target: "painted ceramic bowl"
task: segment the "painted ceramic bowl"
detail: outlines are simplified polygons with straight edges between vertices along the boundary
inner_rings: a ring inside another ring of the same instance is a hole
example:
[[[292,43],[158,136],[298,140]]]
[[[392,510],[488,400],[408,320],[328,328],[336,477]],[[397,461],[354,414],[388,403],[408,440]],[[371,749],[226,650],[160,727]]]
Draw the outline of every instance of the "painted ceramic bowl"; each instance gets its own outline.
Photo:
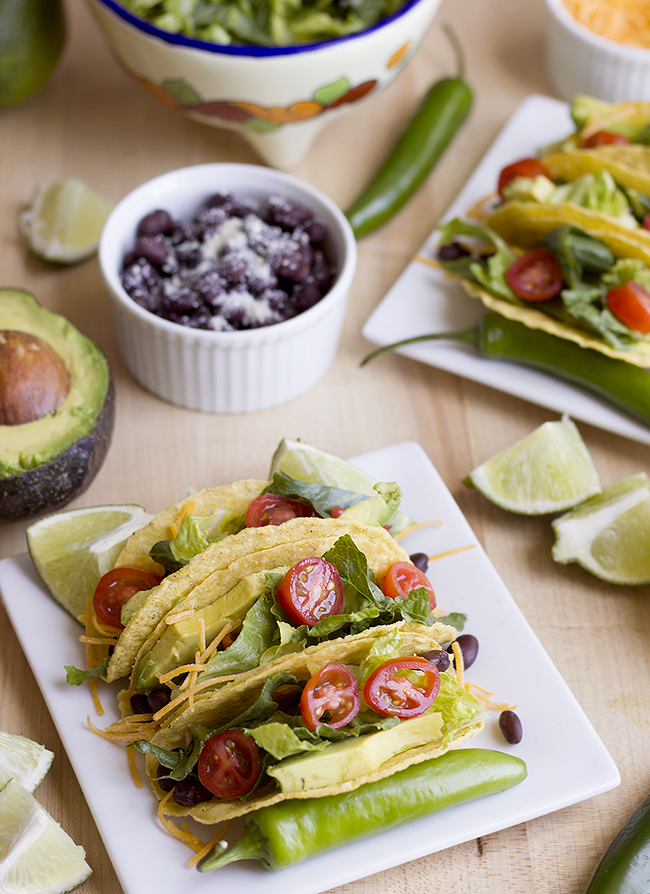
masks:
[[[325,375],[336,355],[345,313],[348,293],[356,267],[356,243],[350,225],[338,207],[320,191],[292,175],[260,165],[230,164],[198,165],[171,171],[141,185],[119,202],[107,220],[100,239],[99,256],[101,270],[111,298],[111,308],[119,350],[126,367],[139,383],[161,398],[189,409],[220,413],[244,413],[267,409],[284,403],[306,392]],[[139,221],[160,208],[177,221],[190,221],[205,201],[216,194],[231,194],[236,200],[262,206],[273,197],[305,208],[325,225],[322,248],[333,267],[334,278],[328,292],[308,309],[284,321],[255,328],[229,331],[195,328],[165,319],[139,305],[125,290],[121,277],[125,257],[134,249]]]
[[[167,105],[192,118],[211,125],[235,130],[250,142],[264,161],[275,167],[290,170],[302,160],[316,135],[326,123],[368,101],[391,83],[412,56],[424,36],[442,0],[409,0],[399,12],[361,33],[321,43],[274,48],[233,45],[223,46],[166,32],[137,17],[112,0],[86,0],[115,56],[133,78]]]

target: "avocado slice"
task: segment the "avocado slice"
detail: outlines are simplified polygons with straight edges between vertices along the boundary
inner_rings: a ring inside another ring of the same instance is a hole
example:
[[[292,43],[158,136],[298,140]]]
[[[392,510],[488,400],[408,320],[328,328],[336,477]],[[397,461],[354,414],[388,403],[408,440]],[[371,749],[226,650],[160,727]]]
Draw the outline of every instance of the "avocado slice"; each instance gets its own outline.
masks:
[[[205,623],[205,638],[207,645],[216,637],[228,621],[242,620],[248,611],[265,591],[268,572],[264,570],[252,574],[243,579],[228,592],[209,605],[196,611],[191,617],[169,625],[151,649],[139,660],[135,673],[135,684],[138,689],[151,689],[160,685],[157,676],[193,661],[200,642],[200,620]],[[289,568],[284,567],[272,569],[283,574]]]
[[[60,508],[86,489],[101,467],[110,444],[114,422],[114,388],[108,363],[100,348],[62,316],[51,312],[39,304],[33,295],[24,290],[0,289],[0,333],[22,333],[46,344],[62,362],[69,374],[67,390],[58,405],[38,418],[17,424],[0,424],[0,518],[9,520],[30,517]]]
[[[334,785],[372,773],[389,759],[407,750],[442,739],[443,716],[439,711],[428,711],[420,716],[406,720],[387,730],[332,743],[323,750],[294,756],[268,768],[267,773],[275,778],[282,792],[302,791]]]

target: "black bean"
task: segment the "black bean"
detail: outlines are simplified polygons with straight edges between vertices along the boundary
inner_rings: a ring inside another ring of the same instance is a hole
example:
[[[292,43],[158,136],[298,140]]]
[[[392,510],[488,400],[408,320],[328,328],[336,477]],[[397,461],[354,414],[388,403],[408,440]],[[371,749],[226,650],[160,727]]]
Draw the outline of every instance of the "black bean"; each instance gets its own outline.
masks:
[[[156,689],[149,692],[148,697],[149,710],[153,713],[155,713],[161,709],[169,703],[171,696],[170,690],[166,688],[159,689]]]
[[[202,784],[199,780],[191,776],[189,776],[184,779],[177,782],[174,788],[173,800],[180,805],[189,807],[194,806],[202,801],[211,800],[213,796]]]
[[[411,562],[420,570],[424,573],[426,573],[428,569],[429,559],[426,553],[418,552],[409,556]]]
[[[137,236],[145,236],[168,235],[172,231],[174,223],[168,212],[162,209],[158,209],[150,213],[143,218],[137,226]]]
[[[159,267],[166,260],[169,250],[167,244],[158,237],[148,236],[141,236],[136,241],[134,251],[139,257],[143,258],[155,267]]]
[[[518,715],[514,712],[510,710],[503,710],[499,717],[499,726],[505,739],[508,744],[517,744],[521,742],[523,733],[521,721]]]
[[[148,700],[147,695],[143,693],[137,693],[130,697],[130,705],[132,714],[143,714],[150,713],[151,709]]]
[[[157,773],[157,780],[158,785],[163,791],[168,792],[172,790],[176,784],[175,780],[169,778],[170,770],[162,765],[159,765]]]
[[[462,634],[454,641],[459,645],[463,658],[464,669],[468,668],[475,662],[479,648],[479,644],[477,638],[470,634]],[[451,645],[448,650],[452,652]]]
[[[457,242],[450,243],[452,244],[440,246],[437,253],[439,259],[445,261],[452,261],[462,257],[468,256],[470,252]]]
[[[448,653],[443,650],[432,650],[421,656],[436,666],[440,672],[446,671],[450,665],[450,658]]]

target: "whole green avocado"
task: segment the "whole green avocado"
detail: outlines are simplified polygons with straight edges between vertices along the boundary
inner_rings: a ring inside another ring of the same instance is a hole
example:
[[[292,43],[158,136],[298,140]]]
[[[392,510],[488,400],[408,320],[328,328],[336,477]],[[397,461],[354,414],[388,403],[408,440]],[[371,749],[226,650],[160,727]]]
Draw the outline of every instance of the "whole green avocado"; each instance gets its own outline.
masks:
[[[108,361],[99,347],[63,317],[42,307],[30,293],[21,290],[0,288],[0,520],[14,520],[32,517],[61,508],[87,489],[103,463],[110,444],[114,425],[114,388]]]
[[[0,108],[19,105],[27,100],[43,86],[52,74],[60,57],[65,41],[65,20],[62,0],[0,0]]]

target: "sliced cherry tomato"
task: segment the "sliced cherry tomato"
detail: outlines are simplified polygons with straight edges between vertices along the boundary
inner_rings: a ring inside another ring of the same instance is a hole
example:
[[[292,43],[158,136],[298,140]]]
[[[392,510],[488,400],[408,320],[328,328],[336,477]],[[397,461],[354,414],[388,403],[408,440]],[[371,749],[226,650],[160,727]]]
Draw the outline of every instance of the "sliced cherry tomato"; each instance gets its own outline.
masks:
[[[582,141],[581,148],[593,148],[605,145],[619,144],[621,145],[629,143],[629,139],[621,134],[605,130],[594,133],[586,139]]]
[[[341,613],[344,602],[344,593],[341,578],[335,566],[320,557],[308,557],[299,561],[286,573],[278,585],[277,594],[280,605],[292,622],[299,625],[306,624],[312,627],[323,618]]]
[[[499,176],[498,185],[498,193],[503,199],[503,191],[508,184],[517,177],[522,177],[533,179],[538,176],[544,176],[553,181],[552,176],[544,164],[536,158],[526,157],[503,168]]]
[[[516,259],[506,271],[505,276],[508,284],[514,293],[525,300],[532,302],[543,302],[551,299],[558,295],[563,286],[563,278],[559,265],[551,253],[545,249],[537,249],[525,253]]]
[[[399,597],[406,598],[412,590],[424,587],[429,594],[429,606],[432,611],[436,606],[436,596],[430,581],[424,573],[411,562],[404,560],[394,563],[389,570],[382,587],[384,595],[392,599]]]
[[[378,713],[384,716],[396,716],[402,719],[421,715],[436,699],[440,686],[440,674],[435,665],[423,658],[415,657],[390,660],[379,666],[366,681],[363,692],[365,701]]]
[[[644,335],[650,333],[650,292],[639,284],[633,281],[629,281],[608,292],[606,301],[609,308],[618,319],[631,329]]]
[[[325,724],[337,730],[349,723],[358,713],[360,705],[360,691],[355,677],[349,668],[341,664],[332,663],[324,666],[310,678],[303,690],[300,701],[300,710],[306,726],[313,731],[320,724]]]
[[[101,577],[96,587],[93,598],[93,605],[95,613],[101,622],[117,629],[124,629],[120,616],[123,605],[137,592],[150,589],[158,585],[161,581],[161,577],[153,572],[147,571],[136,567],[124,566],[114,568]]]
[[[200,782],[214,795],[220,798],[229,799],[240,797],[251,791],[257,781],[260,771],[260,760],[255,741],[241,730],[232,729],[210,738],[204,746],[200,754],[197,767]]]
[[[245,521],[247,527],[257,527],[269,525],[279,525],[291,519],[301,517],[317,517],[315,510],[309,505],[299,500],[271,494],[264,494],[252,500],[247,509]]]
[[[342,515],[345,510],[341,507],[337,506],[331,508],[331,514],[332,518],[338,518]]]
[[[650,230],[650,214],[648,214],[644,216],[642,223],[642,227],[647,230]]]

